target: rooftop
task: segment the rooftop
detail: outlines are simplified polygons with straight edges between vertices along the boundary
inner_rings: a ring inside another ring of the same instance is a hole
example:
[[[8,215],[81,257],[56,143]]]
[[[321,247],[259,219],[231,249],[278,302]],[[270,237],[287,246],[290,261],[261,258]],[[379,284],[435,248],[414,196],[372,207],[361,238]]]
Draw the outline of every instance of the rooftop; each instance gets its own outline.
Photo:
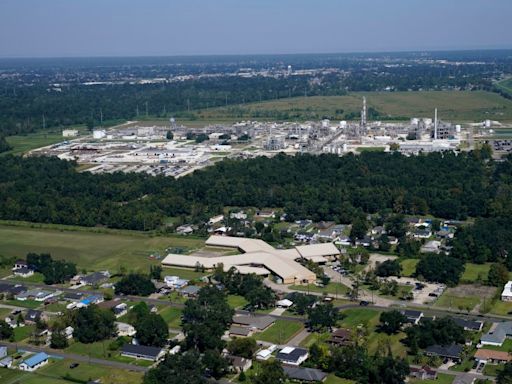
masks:
[[[48,359],[49,357],[46,353],[42,352],[40,352],[23,361],[22,364],[25,364],[30,367],[33,367]]]

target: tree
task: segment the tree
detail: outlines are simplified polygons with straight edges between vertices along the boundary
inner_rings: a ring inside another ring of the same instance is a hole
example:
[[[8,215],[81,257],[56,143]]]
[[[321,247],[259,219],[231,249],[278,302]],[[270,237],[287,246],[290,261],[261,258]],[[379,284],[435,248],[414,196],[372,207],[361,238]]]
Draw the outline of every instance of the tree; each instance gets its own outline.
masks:
[[[304,315],[311,306],[317,301],[317,297],[310,295],[305,294],[298,292],[293,292],[287,297],[295,304],[291,308],[291,310],[299,315]]]
[[[169,140],[173,140],[174,136],[172,130],[171,132],[170,130],[166,132],[166,139]]]
[[[459,260],[453,257],[439,254],[428,254],[422,257],[416,267],[415,276],[423,276],[428,281],[432,281],[446,284],[450,286],[455,286],[459,281],[460,277],[464,271],[465,267]]]
[[[509,280],[509,272],[507,268],[504,264],[499,263],[495,263],[491,265],[488,274],[488,284],[494,286],[501,287],[505,285]]]
[[[372,366],[369,377],[369,383],[380,384],[403,384],[410,371],[409,366],[405,360],[401,359],[394,359],[390,352],[387,357],[380,358],[376,358],[376,360]]]
[[[150,266],[150,278],[156,280],[161,280],[162,268],[160,265],[155,265],[157,266]]]
[[[65,334],[65,327],[61,324],[57,325],[53,328],[51,337],[50,346],[52,348],[59,349],[63,349],[68,347],[68,340]]]
[[[395,260],[386,260],[382,263],[378,263],[375,270],[376,275],[380,277],[396,276],[400,277],[401,275],[402,267],[398,259],[393,259]]]
[[[34,270],[43,274],[45,284],[52,284],[63,283],[76,275],[77,271],[75,263],[70,263],[60,260],[53,260],[50,254],[43,254],[29,253],[27,256],[27,264],[33,268]]]
[[[8,151],[12,149],[12,146],[9,145],[4,136],[0,136],[0,153]]]
[[[354,243],[356,241],[355,240],[364,238],[366,236],[368,229],[368,224],[366,220],[363,218],[360,217],[356,218],[352,224],[352,226],[350,234],[350,238],[351,238]]]
[[[208,373],[209,374],[216,379],[220,378],[227,373],[229,365],[227,361],[221,354],[218,350],[206,350],[202,358],[202,361]]]
[[[260,286],[248,292],[245,297],[249,302],[249,307],[253,309],[265,309],[273,306],[275,302],[275,295],[271,288],[264,286]]]
[[[227,348],[230,354],[236,356],[240,356],[249,359],[251,359],[258,348],[257,344],[255,339],[251,338],[235,338],[228,343]]]
[[[176,355],[167,354],[164,360],[158,365],[156,367],[149,370],[144,377],[143,384],[174,384],[178,383],[183,384],[205,384],[207,381],[203,373],[204,368],[199,354],[195,351],[188,351],[182,354],[174,354]]]
[[[182,327],[186,337],[185,341],[187,348],[194,348],[201,352],[211,349],[222,349],[225,343],[220,339],[224,333],[230,326],[234,312],[227,303],[226,295],[216,287],[208,286],[202,288],[198,293],[197,299],[191,299],[186,301],[182,317]]]
[[[0,339],[8,339],[12,337],[14,333],[12,328],[3,320],[0,320]]]
[[[112,311],[99,308],[97,305],[90,305],[90,306],[78,309],[75,314],[73,326],[74,330],[74,337],[79,341],[83,343],[91,343],[110,338],[115,332],[115,317]]]
[[[502,370],[500,370],[497,376],[497,381],[496,379],[497,384],[512,384],[512,362],[507,362],[504,366]]]
[[[407,346],[416,345],[421,348],[425,348],[429,346],[437,344],[442,345],[448,345],[454,343],[464,343],[465,339],[464,330],[461,326],[457,325],[451,318],[445,317],[443,318],[423,321],[419,324],[406,329],[407,338],[404,340]]]
[[[278,360],[273,360],[271,361],[266,361],[261,364],[261,368],[258,373],[253,376],[251,382],[254,384],[277,384],[286,382],[286,376],[282,367]]]
[[[316,331],[327,329],[331,329],[336,323],[339,318],[339,314],[338,309],[333,307],[332,303],[326,303],[324,304],[318,304],[312,308],[308,309],[308,324],[310,328]]]
[[[143,345],[148,346],[163,347],[166,343],[169,336],[168,326],[162,316],[157,314],[150,313],[135,322],[136,336],[138,341]]]
[[[329,360],[329,354],[330,354],[328,346],[324,344],[316,342],[310,346],[309,351],[309,358],[310,362],[320,369],[325,370],[328,368]]]
[[[119,281],[115,285],[115,293],[118,294],[134,295],[143,296],[147,296],[156,291],[155,287],[148,276],[137,273],[130,273],[125,276]]]
[[[400,331],[401,327],[406,323],[407,319],[402,313],[396,310],[386,312],[382,312],[380,316],[380,321],[379,330],[389,335],[394,334]]]

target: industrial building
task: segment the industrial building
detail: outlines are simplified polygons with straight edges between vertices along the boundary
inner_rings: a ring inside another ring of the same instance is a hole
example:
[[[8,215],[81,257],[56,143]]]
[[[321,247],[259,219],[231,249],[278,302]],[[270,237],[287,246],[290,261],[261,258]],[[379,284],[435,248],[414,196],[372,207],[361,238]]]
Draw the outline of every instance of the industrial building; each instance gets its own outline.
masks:
[[[162,266],[174,266],[192,268],[201,266],[207,269],[212,269],[221,264],[224,266],[224,270],[229,270],[232,266],[240,273],[245,274],[254,273],[262,276],[275,275],[280,283],[287,284],[307,284],[316,282],[316,274],[302,265],[296,260],[305,259],[310,260],[316,263],[324,263],[338,255],[339,251],[333,243],[328,243],[300,246],[290,249],[278,250],[262,240],[256,239],[221,236],[211,236],[206,242],[206,246],[238,249],[241,253],[236,255],[220,256],[216,255],[194,255],[172,254],[167,255],[162,262]]]

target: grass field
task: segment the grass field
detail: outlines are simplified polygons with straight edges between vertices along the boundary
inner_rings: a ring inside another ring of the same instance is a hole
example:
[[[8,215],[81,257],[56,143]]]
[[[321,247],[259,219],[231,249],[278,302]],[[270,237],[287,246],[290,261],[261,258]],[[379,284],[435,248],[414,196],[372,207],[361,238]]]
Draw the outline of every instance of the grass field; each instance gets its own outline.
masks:
[[[7,142],[13,147],[10,151],[2,153],[2,155],[11,154],[18,155],[30,150],[37,148],[47,146],[56,143],[64,141],[60,129],[58,132],[54,131],[48,132],[41,132],[24,135],[10,136],[6,137]]]
[[[402,276],[406,277],[410,277],[415,272],[416,268],[416,266],[420,260],[418,259],[404,259],[399,261],[402,267]]]
[[[503,346],[499,346],[485,345],[485,348],[488,349],[495,350],[499,351],[512,352],[512,339],[508,338],[507,338],[502,345]]]
[[[160,314],[166,322],[170,328],[179,328],[181,325],[181,320],[182,310],[179,308],[169,307],[165,307],[160,313]]]
[[[465,282],[470,283],[477,281],[480,277],[482,281],[487,280],[487,276],[491,265],[490,263],[485,264],[481,264],[465,263],[465,270],[461,278],[461,282]]]
[[[360,112],[362,95],[367,97],[368,107],[373,107],[383,115],[391,118],[429,117],[433,115],[434,108],[438,108],[440,119],[462,121],[481,121],[485,119],[512,121],[512,102],[494,93],[479,91],[475,92],[443,91],[429,91],[427,92],[376,92],[354,93],[344,96],[329,96],[301,97],[268,101],[237,106],[215,108],[196,112],[198,119],[205,120],[213,119],[220,120],[265,117],[272,119],[286,113],[287,119],[295,120],[319,119],[326,117],[337,120],[343,119],[346,113]],[[339,109],[343,109],[343,114],[338,113]]]
[[[27,326],[14,328],[14,342],[19,342],[28,338],[29,338],[32,333],[35,329],[35,326],[31,325],[32,326]]]
[[[336,294],[340,297],[344,297],[347,292],[348,294],[349,288],[343,284],[330,282],[327,286],[322,287],[318,287],[312,283],[307,286],[303,285],[294,285],[289,287],[295,290],[309,292],[316,292],[329,294],[335,296]]]
[[[407,349],[405,345],[400,342],[407,336],[401,332],[394,335],[388,335],[384,333],[373,331],[368,338],[368,352],[373,355],[381,348],[385,347],[385,351],[380,350],[380,352],[387,353],[387,346],[390,346],[393,356],[405,358],[407,355]]]
[[[31,228],[27,226],[16,226],[0,225],[0,254],[24,258],[28,252],[42,253],[48,252],[55,258],[75,262],[80,269],[97,270],[108,269],[116,272],[122,265],[128,270],[147,270],[151,264],[158,264],[158,260],[150,260],[148,256],[156,251],[162,255],[167,247],[179,247],[189,250],[196,249],[204,245],[204,241],[200,239],[171,236],[154,236],[133,232],[124,233],[120,231],[109,233],[99,233],[82,230],[64,230],[69,227],[62,227],[62,229]]]
[[[196,270],[171,267],[165,267],[162,274],[166,276],[178,276],[183,279],[189,280],[193,280],[198,279],[208,274],[206,273],[198,272],[194,271]]]
[[[335,374],[330,374],[326,379],[324,382],[324,384],[355,384],[356,382],[351,380],[340,378],[334,375]]]
[[[497,300],[492,307],[490,311],[490,312],[495,314],[502,315],[512,314],[512,302],[504,302],[500,300]]]
[[[227,300],[230,307],[234,309],[241,308],[242,308],[249,303],[248,302],[243,296],[235,295],[228,295]]]
[[[355,308],[342,311],[341,313],[347,317],[340,321],[341,327],[354,328],[362,324],[371,327],[376,325],[379,320],[380,312],[376,310],[372,309],[360,308]]]
[[[299,322],[279,319],[274,324],[264,331],[254,336],[257,340],[265,341],[277,344],[284,344],[290,340],[294,336],[303,329],[303,324]]]
[[[462,297],[453,295],[446,292],[444,292],[435,303],[434,306],[450,308],[458,309],[463,310],[471,310],[482,301],[479,297],[472,296]]]
[[[311,333],[304,339],[300,342],[300,346],[308,348],[312,345],[318,342],[324,342],[329,339],[330,335],[331,334],[327,332],[323,333],[318,333],[314,332],[312,333]]]

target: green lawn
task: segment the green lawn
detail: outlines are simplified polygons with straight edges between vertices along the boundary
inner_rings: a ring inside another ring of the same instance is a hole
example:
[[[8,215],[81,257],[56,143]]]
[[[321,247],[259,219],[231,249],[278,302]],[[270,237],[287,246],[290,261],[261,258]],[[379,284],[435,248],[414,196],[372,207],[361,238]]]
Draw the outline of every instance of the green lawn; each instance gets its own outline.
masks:
[[[160,314],[166,322],[170,328],[180,328],[181,324],[181,321],[182,309],[178,308],[171,307],[167,307],[160,311]]]
[[[405,333],[400,332],[400,333],[393,335],[388,335],[384,333],[380,333],[373,330],[370,334],[368,338],[368,350],[371,355],[375,354],[378,350],[378,349],[388,345],[390,346],[394,357],[400,357],[404,358],[407,357],[407,349],[405,345],[400,342],[406,337]],[[387,353],[387,350],[383,351],[379,351]]]
[[[450,384],[454,381],[455,377],[456,376],[440,373],[439,372],[437,379],[438,380],[411,380],[408,382],[415,384]]]
[[[35,283],[40,283],[40,284],[44,282],[44,275],[40,273],[36,272],[33,275],[25,278],[17,276],[14,276],[8,280],[15,281],[22,283],[28,282]]]
[[[308,335],[305,339],[301,341],[300,346],[308,348],[312,345],[318,342],[320,343],[324,342],[329,339],[330,335],[328,332],[319,334],[320,333],[313,332]]]
[[[5,300],[5,304],[20,307],[34,309],[39,308],[43,303],[39,301],[31,300],[26,300],[22,301],[13,299],[15,300]]]
[[[340,378],[334,375],[335,374],[330,374],[324,382],[324,384],[355,384],[356,382],[351,380]]]
[[[486,281],[491,264],[489,263],[484,264],[480,264],[466,263],[465,266],[465,270],[461,278],[461,282],[470,283],[475,283],[480,277],[481,281]]]
[[[64,141],[66,140],[62,137],[62,133],[59,129],[59,131],[33,133],[25,135],[10,136],[6,137],[7,142],[14,148],[7,152],[2,153],[2,155],[9,154],[19,155],[27,151],[37,148]]]
[[[416,268],[416,266],[420,260],[418,259],[404,259],[399,261],[402,267],[402,276],[406,277],[410,277],[415,272]]]
[[[190,250],[199,248],[204,245],[204,240],[195,238],[174,236],[155,236],[129,231],[114,231],[96,232],[92,229],[62,226],[56,226],[60,229],[32,228],[28,226],[16,226],[0,225],[0,254],[24,258],[28,252],[49,252],[54,258],[67,260],[76,263],[79,269],[97,270],[106,269],[117,271],[122,266],[128,270],[138,270],[147,271],[150,264],[158,264],[159,260],[151,260],[148,256],[154,252],[164,255],[164,250],[169,247],[179,247]],[[201,276],[195,272],[184,270],[184,276]],[[163,274],[168,274],[166,268]]]
[[[372,309],[362,308],[356,308],[352,309],[348,309],[340,312],[347,317],[340,321],[340,326],[349,328],[353,328],[358,326],[362,324],[367,325],[371,327],[376,325],[379,321],[380,312],[376,310]]]
[[[492,376],[497,376],[499,372],[503,369],[503,365],[486,364],[483,372],[485,375]]]
[[[299,322],[287,320],[278,319],[274,324],[264,331],[254,336],[257,340],[265,341],[277,344],[284,344],[290,340],[294,336],[303,329],[303,324]]]
[[[111,358],[118,353],[115,351],[111,351],[107,348],[112,340],[106,340],[87,344],[85,344],[77,341],[77,342],[70,343],[69,347],[64,350],[70,353],[74,353],[95,358]]]
[[[336,294],[340,297],[344,296],[348,293],[349,289],[348,287],[342,284],[338,283],[330,282],[327,286],[319,287],[313,284],[305,285],[293,285],[288,288],[292,289],[307,292],[316,292],[329,294],[335,296]]]
[[[14,342],[19,342],[28,338],[29,338],[32,333],[35,329],[35,325],[29,325],[31,326],[27,326],[14,328]]]
[[[497,300],[493,306],[490,312],[495,314],[502,315],[512,314],[512,302],[504,302],[500,300]]]
[[[248,302],[243,296],[235,295],[228,295],[227,300],[230,307],[234,309],[246,307],[244,306],[248,304]]]
[[[199,272],[194,271],[196,270],[191,269],[187,269],[171,267],[164,267],[162,274],[164,276],[178,276],[183,279],[190,280],[198,279],[203,277],[207,275],[207,273]]]
[[[142,373],[119,369],[100,365],[96,365],[80,362],[78,367],[70,370],[69,365],[75,362],[71,360],[60,360],[54,361],[37,371],[37,376],[41,378],[45,376],[55,378],[61,378],[68,374],[75,381],[87,381],[91,379],[100,379],[102,384],[115,384],[119,383],[128,384],[139,384],[142,379]]]
[[[434,306],[441,307],[457,309],[462,310],[471,310],[482,301],[480,297],[471,296],[463,297],[451,295],[447,292],[444,292],[435,303]]]

